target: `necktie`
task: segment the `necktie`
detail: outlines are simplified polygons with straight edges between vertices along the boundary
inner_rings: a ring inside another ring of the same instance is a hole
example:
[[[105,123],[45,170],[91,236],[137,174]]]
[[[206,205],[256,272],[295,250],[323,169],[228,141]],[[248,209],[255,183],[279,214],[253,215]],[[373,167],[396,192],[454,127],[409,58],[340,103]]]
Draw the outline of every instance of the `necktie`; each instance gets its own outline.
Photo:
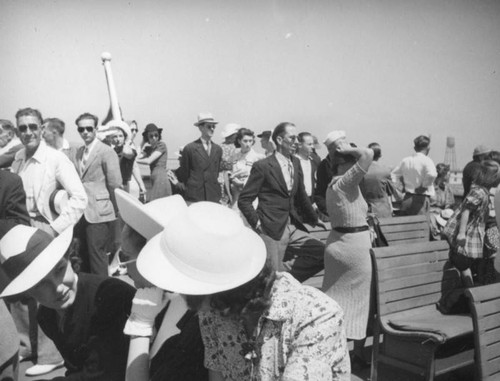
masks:
[[[290,178],[288,186],[289,186],[289,191],[291,191],[293,187],[293,165],[290,159],[288,162],[288,166],[289,178]]]
[[[83,154],[82,159],[82,170],[84,170],[86,166],[88,159],[89,150],[88,147],[86,147]]]
[[[207,141],[206,150],[209,157],[210,155],[211,149],[211,145],[210,141]]]

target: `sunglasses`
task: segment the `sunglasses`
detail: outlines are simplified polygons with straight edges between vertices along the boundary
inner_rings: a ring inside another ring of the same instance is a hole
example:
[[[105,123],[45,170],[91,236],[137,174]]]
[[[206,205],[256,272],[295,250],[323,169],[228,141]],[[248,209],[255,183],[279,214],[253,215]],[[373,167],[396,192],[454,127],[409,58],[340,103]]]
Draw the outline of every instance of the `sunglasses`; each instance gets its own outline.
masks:
[[[85,131],[89,132],[93,132],[94,131],[94,127],[78,127],[77,130],[79,133],[83,133]]]
[[[137,128],[133,128],[132,127],[131,132],[136,133],[138,132],[138,129]]]
[[[22,125],[18,126],[18,129],[20,133],[25,133],[26,131],[27,133],[28,127],[30,131],[33,132],[37,131],[40,127],[38,124],[32,123],[34,124]]]

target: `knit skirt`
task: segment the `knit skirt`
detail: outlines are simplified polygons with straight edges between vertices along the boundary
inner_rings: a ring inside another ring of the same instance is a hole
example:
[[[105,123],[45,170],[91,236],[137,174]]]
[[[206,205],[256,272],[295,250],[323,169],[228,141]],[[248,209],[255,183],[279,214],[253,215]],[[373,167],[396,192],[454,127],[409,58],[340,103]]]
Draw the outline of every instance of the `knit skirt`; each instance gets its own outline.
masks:
[[[372,276],[372,266],[369,251],[371,247],[370,232],[366,231],[353,233],[342,233],[332,230],[327,240],[324,259],[325,272],[322,290],[339,304],[344,311],[347,338],[357,340],[362,339],[366,337],[370,308]]]

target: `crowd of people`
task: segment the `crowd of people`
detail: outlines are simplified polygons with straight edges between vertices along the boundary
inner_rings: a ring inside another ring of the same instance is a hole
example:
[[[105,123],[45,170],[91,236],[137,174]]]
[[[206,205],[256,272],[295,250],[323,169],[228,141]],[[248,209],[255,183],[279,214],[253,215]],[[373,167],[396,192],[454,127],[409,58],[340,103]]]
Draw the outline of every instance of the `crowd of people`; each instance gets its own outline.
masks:
[[[382,148],[377,142],[361,148],[348,140],[345,130],[330,131],[323,143],[329,153],[322,160],[316,152],[320,145],[316,137],[287,121],[260,133],[232,122],[222,129],[223,144],[212,141],[218,122],[211,113],[200,113],[194,123],[201,137],[178,150],[179,167],[173,171],[167,167],[168,151],[160,129],[154,122],[145,126],[140,144],[134,143],[139,129],[136,121],[111,120],[100,127],[98,116],[83,112],[74,122],[83,144],[76,148],[64,138],[65,123],[57,118],[44,119],[38,109],[23,108],[15,114],[15,123],[0,119],[0,381],[17,380],[20,361],[32,360],[25,374],[38,377],[65,365],[65,380],[349,380],[351,371],[369,366],[365,348],[374,309],[370,248],[384,243],[376,219],[404,215],[427,215],[430,227],[430,239],[446,239],[450,246],[450,262],[460,271],[465,287],[499,281],[493,262],[499,247],[498,219],[494,211],[500,207],[500,153],[479,145],[463,172],[464,198],[459,204],[449,183],[449,165],[430,160],[430,137],[423,135],[414,138],[414,153],[405,158],[392,170],[380,163]],[[325,244],[309,233],[311,226],[326,230],[328,222],[332,228]],[[301,284],[324,269],[322,290]],[[150,166],[149,187],[145,185],[138,164]],[[137,183],[138,196],[130,194],[131,182]],[[252,149],[258,137],[264,154]],[[353,340],[353,350],[349,354],[347,340]]]

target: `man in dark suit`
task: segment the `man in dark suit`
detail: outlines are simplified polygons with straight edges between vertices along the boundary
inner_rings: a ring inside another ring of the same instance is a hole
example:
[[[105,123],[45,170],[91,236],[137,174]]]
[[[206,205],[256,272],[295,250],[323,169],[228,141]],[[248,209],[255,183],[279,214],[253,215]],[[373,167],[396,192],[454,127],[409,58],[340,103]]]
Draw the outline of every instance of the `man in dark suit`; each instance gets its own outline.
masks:
[[[324,244],[308,234],[303,222],[313,225],[320,225],[304,188],[303,175],[299,160],[293,155],[297,145],[297,138],[295,126],[291,123],[285,122],[278,125],[273,131],[272,138],[277,148],[274,154],[264,159],[254,163],[248,180],[239,198],[238,206],[250,225],[260,234],[266,245],[268,255],[277,270],[287,270],[300,281],[304,281],[324,268],[323,262]],[[258,199],[257,210],[253,205],[253,200]],[[302,212],[300,217],[298,210]]]
[[[114,196],[114,190],[123,186],[118,157],[114,150],[96,138],[97,132],[98,118],[94,115],[85,112],[75,120],[79,133],[85,144],[78,149],[76,157],[81,180],[88,197],[88,205],[84,212],[84,216],[77,225],[76,233],[81,243],[81,253],[89,257],[83,258],[83,268],[89,273],[108,276],[108,259],[107,254],[110,247],[110,242],[114,242],[114,224],[118,215],[116,203]]]
[[[221,187],[218,181],[218,177],[222,156],[222,148],[218,145],[212,142],[212,139],[217,122],[210,113],[199,113],[198,120],[194,125],[198,127],[201,133],[201,137],[197,140],[188,144],[184,147],[180,161],[180,167],[178,171],[178,180],[186,186],[184,197],[187,202],[207,201],[220,202],[221,196]]]
[[[313,205],[314,203],[313,198],[316,181],[316,174],[318,163],[313,159],[312,155],[314,148],[314,142],[312,134],[306,132],[302,132],[298,134],[298,146],[296,155],[300,162],[303,174],[304,174],[304,185],[306,193],[310,200]]]
[[[26,197],[21,178],[17,175],[0,169],[0,220],[8,220],[15,224],[23,224],[29,226],[30,222],[29,216],[26,207]],[[13,320],[10,313],[2,300],[0,300],[0,381],[17,379],[18,371],[18,363],[19,337]]]

